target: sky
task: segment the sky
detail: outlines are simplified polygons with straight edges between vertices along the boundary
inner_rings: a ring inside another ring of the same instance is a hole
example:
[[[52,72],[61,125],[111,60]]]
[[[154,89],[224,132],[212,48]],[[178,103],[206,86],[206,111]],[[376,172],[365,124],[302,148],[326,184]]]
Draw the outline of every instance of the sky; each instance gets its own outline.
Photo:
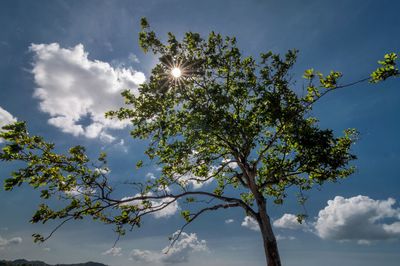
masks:
[[[157,58],[140,50],[137,39],[141,17],[146,17],[157,34],[164,38],[169,31],[180,37],[187,31],[199,32],[205,37],[211,30],[236,37],[243,54],[256,56],[261,52],[283,53],[294,48],[301,50],[292,75],[299,81],[295,84],[301,88],[303,71],[312,67],[323,72],[338,70],[344,73],[343,82],[350,82],[368,76],[386,52],[400,52],[399,15],[400,3],[394,0],[278,1],[263,0],[233,1],[124,0],[114,1],[30,1],[0,1],[0,126],[15,121],[27,121],[30,132],[57,144],[60,153],[73,145],[84,145],[92,157],[104,150],[109,154],[111,173],[116,182],[153,175],[157,177],[157,166],[149,164],[135,171],[135,161],[144,158],[145,141],[134,140],[129,135],[129,125],[122,123],[111,123],[103,117],[104,112],[117,108],[123,103],[119,93],[126,88],[134,89],[148,78]],[[361,137],[352,149],[358,158],[354,163],[358,170],[350,178],[307,192],[309,199],[304,207],[309,217],[302,226],[295,222],[294,215],[304,211],[291,194],[283,206],[268,206],[284,266],[316,265],[369,266],[379,265],[396,266],[400,260],[400,178],[398,168],[400,161],[399,123],[400,109],[400,78],[374,85],[363,83],[331,94],[320,101],[313,112],[322,128],[331,128],[338,134],[347,128],[357,128]],[[207,214],[188,227],[173,249],[166,256],[162,250],[169,245],[168,237],[178,230],[183,221],[179,214],[180,204],[160,215],[148,217],[141,228],[127,234],[113,247],[116,236],[111,227],[87,220],[67,224],[42,245],[34,244],[30,235],[37,232],[49,233],[56,224],[34,225],[29,223],[31,215],[40,202],[38,193],[26,186],[11,192],[0,191],[0,259],[18,259],[43,260],[51,264],[96,261],[115,266],[139,265],[266,265],[259,229],[241,210],[227,210]],[[5,179],[16,166],[0,162],[0,179]]]

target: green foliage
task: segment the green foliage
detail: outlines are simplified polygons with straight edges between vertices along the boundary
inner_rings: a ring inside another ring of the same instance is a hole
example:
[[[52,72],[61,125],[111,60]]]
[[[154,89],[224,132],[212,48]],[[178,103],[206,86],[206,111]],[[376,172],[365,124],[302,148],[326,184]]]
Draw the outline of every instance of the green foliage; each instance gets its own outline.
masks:
[[[370,82],[372,83],[376,83],[385,80],[390,77],[398,77],[400,76],[400,72],[397,66],[396,61],[398,57],[396,53],[389,53],[384,56],[384,60],[382,61],[378,61],[378,63],[382,66],[378,68],[373,72],[372,71]]]
[[[101,170],[105,169],[106,156],[103,152],[98,159],[99,165],[95,168],[85,154],[85,149],[81,146],[77,146],[70,149],[67,155],[58,154],[54,152],[54,144],[45,142],[41,137],[28,135],[25,122],[17,122],[4,127],[0,135],[6,142],[0,153],[0,161],[18,161],[25,162],[25,167],[11,173],[11,177],[4,180],[4,190],[11,190],[25,183],[40,191],[40,197],[46,201],[52,198],[64,200],[64,207],[55,210],[45,203],[41,203],[32,217],[31,223],[46,222],[50,220],[61,219],[65,221],[74,219],[76,220],[88,216],[106,223],[120,224],[128,221],[121,219],[126,217],[126,211],[118,215],[118,211],[114,213],[115,219],[110,219],[109,214],[102,211],[117,205],[107,200],[106,196],[110,194],[111,190],[104,175]],[[46,240],[39,234],[33,234],[35,242]],[[129,221],[130,225],[135,225],[135,221]],[[102,194],[104,198],[98,197]]]
[[[243,57],[236,44],[236,39],[211,32],[206,40],[194,33],[187,33],[182,41],[177,41],[176,37],[169,32],[166,44],[161,43],[146,22],[140,35],[140,43],[144,51],[152,51],[159,56],[160,62],[153,69],[149,82],[142,85],[137,96],[126,90],[123,94],[129,107],[107,113],[109,116],[131,120],[135,126],[131,136],[152,140],[146,153],[152,158],[158,158],[163,169],[161,179],[170,184],[174,182],[177,175],[191,172],[199,182],[204,182],[212,176],[218,183],[212,193],[223,196],[228,187],[239,189],[249,189],[241,197],[244,202],[251,203],[254,199],[254,189],[251,183],[257,186],[257,192],[265,196],[275,198],[275,203],[281,204],[287,187],[296,185],[303,189],[310,189],[313,184],[348,176],[354,170],[347,164],[356,157],[350,154],[350,146],[354,139],[354,134],[346,134],[342,137],[335,137],[331,131],[318,128],[316,121],[309,116],[312,104],[321,97],[320,89],[335,89],[342,74],[335,71],[326,76],[311,69],[305,72],[304,77],[310,81],[307,95],[303,97],[297,95],[291,87],[288,74],[296,59],[297,51],[289,51],[283,58],[270,52],[261,55],[261,59],[258,63],[253,57]],[[173,66],[180,66],[183,76],[177,80],[170,77],[169,72]],[[222,160],[232,160],[238,164],[238,168],[233,169],[222,164]],[[315,77],[319,78],[320,88],[311,83]]]
[[[325,88],[329,89],[336,88],[338,83],[339,78],[342,76],[342,73],[335,71],[331,71],[330,74],[325,77],[324,78],[323,74],[319,73],[318,74],[320,81],[321,85]]]
[[[182,211],[181,210],[181,215],[188,223],[190,220],[190,211],[186,210]]]
[[[140,160],[136,163],[136,168],[141,168],[143,166],[143,162],[144,161]]]

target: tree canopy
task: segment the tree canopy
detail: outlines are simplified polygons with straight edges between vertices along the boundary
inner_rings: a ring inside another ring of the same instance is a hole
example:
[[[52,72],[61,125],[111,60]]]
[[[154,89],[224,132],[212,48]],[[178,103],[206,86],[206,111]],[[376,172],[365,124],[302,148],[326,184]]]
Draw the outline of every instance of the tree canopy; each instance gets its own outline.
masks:
[[[54,152],[55,145],[28,133],[25,122],[19,122],[3,127],[0,137],[7,141],[0,154],[0,161],[21,161],[26,163],[5,180],[5,189],[9,191],[26,182],[39,191],[43,202],[33,216],[31,222],[37,223],[61,218],[61,225],[67,221],[89,216],[104,223],[115,225],[117,234],[124,234],[126,228],[139,227],[143,216],[160,211],[179,201],[184,201],[194,206],[180,212],[185,219],[184,227],[205,212],[226,208],[240,207],[249,216],[258,221],[264,241],[268,265],[281,265],[268,214],[266,199],[271,199],[276,204],[282,204],[287,194],[287,187],[298,187],[300,204],[306,199],[302,192],[325,182],[347,177],[355,171],[349,163],[357,157],[351,153],[351,146],[357,138],[356,129],[346,129],[341,136],[335,136],[332,130],[319,127],[317,118],[312,116],[311,111],[316,102],[330,92],[362,82],[376,83],[400,74],[396,64],[397,54],[386,54],[379,67],[370,76],[350,84],[341,84],[342,73],[334,70],[325,75],[312,69],[306,70],[303,76],[305,84],[303,90],[295,87],[290,71],[296,60],[297,50],[289,51],[283,56],[269,52],[260,54],[258,59],[251,56],[244,57],[237,46],[235,37],[228,37],[212,32],[204,39],[198,33],[187,32],[181,42],[170,32],[165,43],[159,40],[144,18],[138,41],[145,52],[151,51],[160,58],[147,82],[141,85],[137,91],[127,90],[122,93],[126,106],[108,112],[107,116],[114,119],[130,120],[133,126],[131,137],[149,140],[146,155],[162,168],[160,176],[140,183],[135,177],[126,185],[132,187],[132,197],[120,198],[113,187],[113,181],[109,179],[106,154],[102,153],[96,162],[90,161],[83,146],[72,147],[66,155]],[[63,199],[63,208],[55,209],[45,202],[50,198]],[[44,241],[47,237],[35,233],[35,241]],[[171,70],[178,67],[181,75],[172,76]],[[305,216],[299,213],[298,219],[301,223]],[[139,160],[137,168],[143,164]]]

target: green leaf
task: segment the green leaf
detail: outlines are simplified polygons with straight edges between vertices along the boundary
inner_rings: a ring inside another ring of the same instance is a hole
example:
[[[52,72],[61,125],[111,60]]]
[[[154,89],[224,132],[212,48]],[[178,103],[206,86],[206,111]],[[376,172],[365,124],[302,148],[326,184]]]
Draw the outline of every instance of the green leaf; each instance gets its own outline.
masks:
[[[138,169],[142,167],[143,166],[143,162],[144,161],[140,160],[136,163],[136,168]]]
[[[190,211],[186,210],[182,211],[181,210],[181,215],[186,221],[187,222],[191,221],[190,220]]]

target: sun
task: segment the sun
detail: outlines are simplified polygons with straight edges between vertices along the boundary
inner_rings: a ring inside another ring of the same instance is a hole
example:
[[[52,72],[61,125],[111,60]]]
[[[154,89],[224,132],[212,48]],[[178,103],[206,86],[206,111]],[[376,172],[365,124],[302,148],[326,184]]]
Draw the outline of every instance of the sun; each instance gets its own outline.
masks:
[[[174,67],[171,71],[172,76],[177,79],[178,78],[180,78],[182,74],[182,72],[180,68],[178,67]]]

